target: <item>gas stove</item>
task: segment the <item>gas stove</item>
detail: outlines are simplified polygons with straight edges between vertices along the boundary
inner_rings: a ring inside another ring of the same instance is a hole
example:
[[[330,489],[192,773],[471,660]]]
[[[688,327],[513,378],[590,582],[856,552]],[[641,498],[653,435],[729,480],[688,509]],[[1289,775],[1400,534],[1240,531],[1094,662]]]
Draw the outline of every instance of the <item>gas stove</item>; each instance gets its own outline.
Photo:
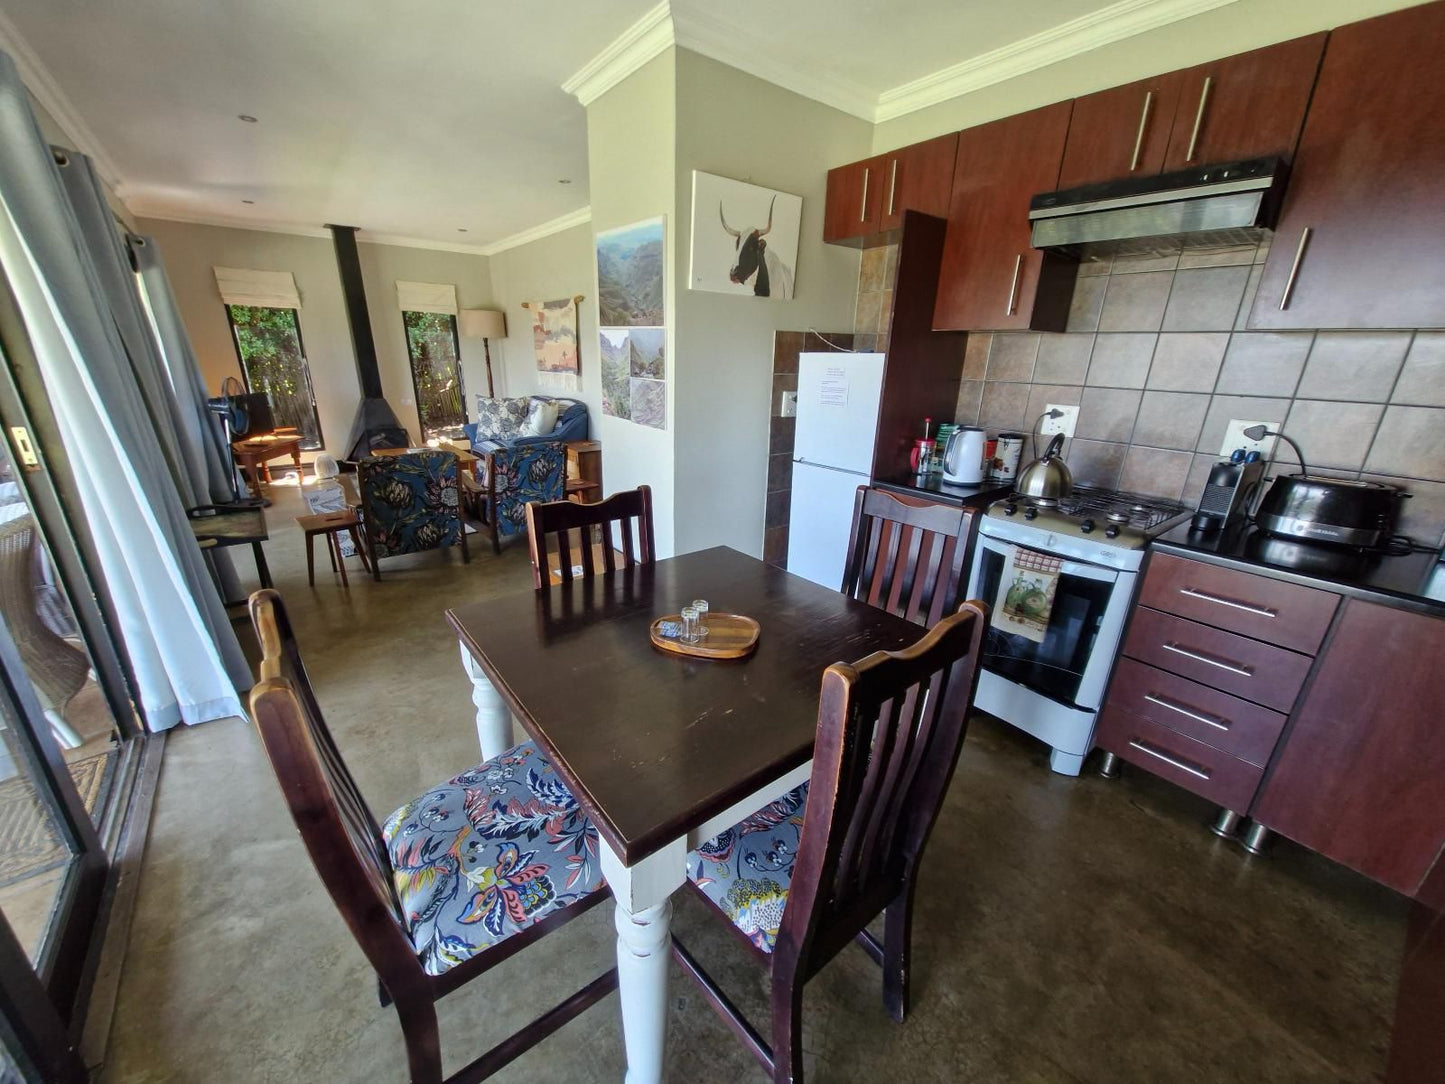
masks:
[[[1068,496],[1057,500],[1036,499],[1013,494],[988,506],[987,517],[1015,521],[1054,535],[1082,539],[1123,549],[1141,549],[1152,538],[1165,532],[1190,515],[1190,510],[1179,503],[1133,493],[1091,487],[1079,486]]]

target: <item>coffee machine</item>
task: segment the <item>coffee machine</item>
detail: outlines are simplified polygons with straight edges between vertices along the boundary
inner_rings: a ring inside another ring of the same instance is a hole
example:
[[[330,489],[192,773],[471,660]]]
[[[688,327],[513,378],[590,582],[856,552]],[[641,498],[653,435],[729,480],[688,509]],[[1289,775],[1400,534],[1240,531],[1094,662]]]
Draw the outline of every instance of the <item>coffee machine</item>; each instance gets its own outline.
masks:
[[[1229,460],[1216,463],[1212,468],[1197,510],[1191,522],[1191,529],[1203,533],[1212,533],[1231,526],[1247,517],[1261,485],[1265,465],[1257,451],[1246,452],[1237,448]]]

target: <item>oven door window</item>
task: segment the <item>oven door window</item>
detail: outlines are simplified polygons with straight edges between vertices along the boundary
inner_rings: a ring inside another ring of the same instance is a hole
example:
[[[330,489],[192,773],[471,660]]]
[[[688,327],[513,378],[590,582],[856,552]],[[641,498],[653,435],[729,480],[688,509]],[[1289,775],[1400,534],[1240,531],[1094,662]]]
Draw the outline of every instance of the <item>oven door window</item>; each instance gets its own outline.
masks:
[[[1052,613],[1043,643],[988,627],[981,664],[987,669],[1071,706],[1078,706],[1076,698],[1106,610],[1115,587],[1114,578],[1096,579],[1064,572],[1058,578]],[[1006,556],[981,543],[979,550],[979,589],[974,593],[991,604],[997,597]]]

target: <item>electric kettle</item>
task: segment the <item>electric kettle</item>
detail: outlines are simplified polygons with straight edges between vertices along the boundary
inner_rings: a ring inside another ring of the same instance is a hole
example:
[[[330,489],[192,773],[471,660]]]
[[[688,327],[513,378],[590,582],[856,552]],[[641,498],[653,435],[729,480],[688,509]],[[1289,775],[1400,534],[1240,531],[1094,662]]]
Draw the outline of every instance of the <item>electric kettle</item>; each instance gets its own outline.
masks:
[[[945,449],[943,479],[947,483],[966,485],[976,485],[981,483],[985,476],[985,431],[977,427],[961,427],[950,435]]]

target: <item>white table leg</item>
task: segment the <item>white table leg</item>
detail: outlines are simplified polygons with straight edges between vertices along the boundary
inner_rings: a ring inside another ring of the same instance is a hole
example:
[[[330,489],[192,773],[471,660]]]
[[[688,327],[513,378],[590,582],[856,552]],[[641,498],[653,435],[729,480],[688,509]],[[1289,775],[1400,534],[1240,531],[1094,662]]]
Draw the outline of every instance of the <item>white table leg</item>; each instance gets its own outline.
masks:
[[[465,644],[459,644],[462,664],[473,686],[472,699],[476,709],[476,725],[482,760],[500,755],[512,746],[512,719],[510,709],[470,653]]]
[[[662,1084],[666,1040],[668,964],[670,945],[671,894],[686,877],[686,843],[679,839],[628,868],[603,839],[600,854],[603,872],[616,899],[617,965],[627,1064],[626,1084]]]

